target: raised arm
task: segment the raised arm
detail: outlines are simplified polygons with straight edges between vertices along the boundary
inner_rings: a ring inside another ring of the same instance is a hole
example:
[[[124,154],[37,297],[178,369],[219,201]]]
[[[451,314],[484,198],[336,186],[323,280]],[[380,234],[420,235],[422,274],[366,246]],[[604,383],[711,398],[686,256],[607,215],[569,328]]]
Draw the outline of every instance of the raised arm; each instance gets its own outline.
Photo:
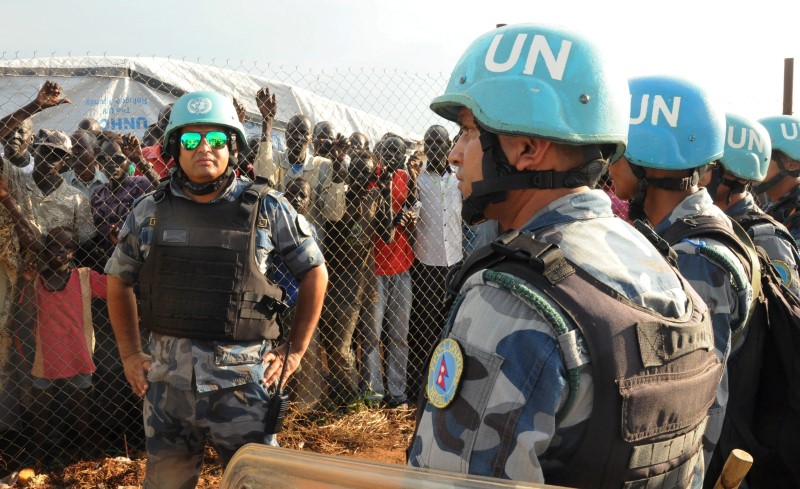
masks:
[[[128,160],[136,165],[139,170],[151,183],[155,187],[157,186],[160,178],[159,174],[155,171],[153,165],[148,162],[143,155],[141,145],[137,137],[133,132],[123,136],[120,142],[120,146],[121,150]]]
[[[35,99],[16,111],[0,119],[0,139],[4,139],[17,127],[30,117],[49,108],[57,106],[66,103],[72,103],[69,99],[63,96],[61,85],[48,79],[40,89]]]

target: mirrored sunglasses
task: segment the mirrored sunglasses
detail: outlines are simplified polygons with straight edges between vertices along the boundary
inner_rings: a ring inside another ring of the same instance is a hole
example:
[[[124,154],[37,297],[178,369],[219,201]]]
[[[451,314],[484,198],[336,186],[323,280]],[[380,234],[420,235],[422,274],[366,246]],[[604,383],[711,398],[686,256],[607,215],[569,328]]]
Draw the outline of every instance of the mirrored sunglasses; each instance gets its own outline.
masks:
[[[204,137],[209,146],[213,149],[220,149],[227,145],[228,140],[228,136],[225,132],[219,131],[211,131],[204,134],[196,132],[186,132],[181,135],[180,140],[181,147],[186,150],[193,150],[197,148]]]

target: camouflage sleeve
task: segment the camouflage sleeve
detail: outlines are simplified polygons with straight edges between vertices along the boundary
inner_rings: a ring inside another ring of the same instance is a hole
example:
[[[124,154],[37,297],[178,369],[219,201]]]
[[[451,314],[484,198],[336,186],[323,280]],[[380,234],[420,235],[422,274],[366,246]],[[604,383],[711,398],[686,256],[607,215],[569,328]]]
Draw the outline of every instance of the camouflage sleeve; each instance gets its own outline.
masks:
[[[476,274],[469,279],[462,290],[449,337],[459,343],[464,359],[464,370],[457,385],[453,385],[454,398],[445,410],[428,402],[423,410],[409,456],[409,465],[540,483],[544,482],[542,465],[548,463],[546,452],[558,444],[571,442],[563,436],[555,437],[561,428],[556,422],[556,414],[563,414],[561,426],[574,426],[586,420],[591,413],[590,381],[583,382],[583,391],[579,391],[571,408],[561,412],[568,394],[567,370],[553,325],[545,318],[546,314],[502,285]],[[445,378],[439,378],[441,365],[434,370],[437,357],[434,353],[427,382],[430,390],[432,382],[450,387]],[[549,310],[554,306],[540,294]]]
[[[760,246],[764,249],[768,256],[772,265],[781,277],[783,283],[791,292],[800,298],[800,278],[798,275],[798,254],[793,244],[775,234],[774,230],[771,225],[762,226],[760,225],[752,227],[751,231],[754,235],[753,241],[756,245]]]
[[[118,242],[111,257],[106,264],[104,271],[105,275],[112,275],[129,284],[137,283],[139,273],[149,252],[152,235],[152,228],[146,225],[155,214],[155,204],[151,196],[147,196],[138,202],[128,215],[118,237]]]
[[[714,327],[716,347],[721,358],[722,352],[729,348],[730,330],[736,328],[749,317],[750,300],[752,296],[752,287],[744,269],[734,253],[712,240],[697,242],[685,240],[673,247],[678,254],[678,269],[706,303],[712,315],[712,322]],[[729,272],[731,268],[736,269],[735,273]]]
[[[295,211],[282,194],[273,191],[263,198],[260,211],[265,220],[257,227],[257,246],[262,254],[274,252],[280,255],[287,267],[294,277],[301,278],[307,271],[324,263],[324,258],[316,240],[311,226],[306,218]]]
[[[678,268],[698,294],[706,303],[711,314],[715,345],[715,352],[722,363],[726,364],[731,350],[732,324],[736,325],[741,314],[746,314],[740,303],[741,296],[734,290],[731,275],[727,270],[706,256],[699,253],[700,247],[682,242],[675,246],[678,256]],[[720,438],[729,394],[728,381],[728,369],[724,369],[723,376],[717,389],[715,401],[709,410],[709,417],[704,435],[703,446],[705,465],[707,469],[716,444]],[[735,259],[730,251],[724,250],[729,254],[731,259]],[[747,283],[747,290],[751,286]]]

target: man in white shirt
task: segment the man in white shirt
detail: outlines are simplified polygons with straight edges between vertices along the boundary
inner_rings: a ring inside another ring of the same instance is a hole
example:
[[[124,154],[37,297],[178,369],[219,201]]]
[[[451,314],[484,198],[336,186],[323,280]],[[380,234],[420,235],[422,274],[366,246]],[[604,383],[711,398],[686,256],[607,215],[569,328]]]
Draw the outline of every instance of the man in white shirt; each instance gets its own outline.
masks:
[[[416,177],[418,200],[420,204],[419,217],[415,232],[414,253],[416,258],[412,271],[413,302],[411,315],[409,337],[410,348],[408,381],[410,399],[416,399],[420,383],[426,369],[426,362],[429,352],[439,337],[446,320],[446,300],[445,279],[450,270],[463,260],[461,220],[462,200],[456,176],[447,160],[447,156],[452,144],[446,129],[439,125],[432,125],[424,134],[424,153],[427,161],[422,172],[410,162],[409,167],[412,178]]]

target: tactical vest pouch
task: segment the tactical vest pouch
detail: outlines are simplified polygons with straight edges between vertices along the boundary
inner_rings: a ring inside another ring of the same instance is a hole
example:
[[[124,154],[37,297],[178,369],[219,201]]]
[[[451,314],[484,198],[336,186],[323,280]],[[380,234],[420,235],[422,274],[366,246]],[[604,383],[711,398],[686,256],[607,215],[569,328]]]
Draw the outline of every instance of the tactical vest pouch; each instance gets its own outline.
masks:
[[[269,188],[255,183],[238,201],[201,204],[173,196],[167,187],[158,190],[164,194],[157,202],[150,253],[140,274],[138,292],[143,327],[160,334],[206,340],[222,341],[276,339],[281,335],[276,315],[285,308],[284,291],[261,274],[255,259],[255,225],[257,220],[259,196]]]
[[[690,430],[704,422],[707,411],[711,406],[722,371],[721,364],[710,360],[695,370],[674,374],[670,373],[646,374],[629,377],[618,381],[620,394],[622,398],[622,434],[625,441],[635,442],[666,434]]]

